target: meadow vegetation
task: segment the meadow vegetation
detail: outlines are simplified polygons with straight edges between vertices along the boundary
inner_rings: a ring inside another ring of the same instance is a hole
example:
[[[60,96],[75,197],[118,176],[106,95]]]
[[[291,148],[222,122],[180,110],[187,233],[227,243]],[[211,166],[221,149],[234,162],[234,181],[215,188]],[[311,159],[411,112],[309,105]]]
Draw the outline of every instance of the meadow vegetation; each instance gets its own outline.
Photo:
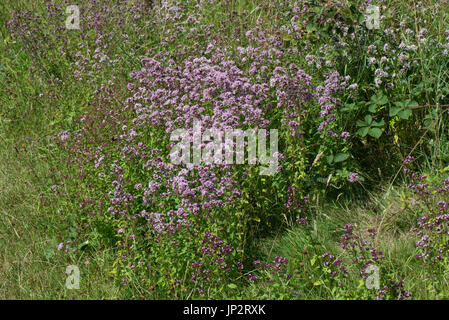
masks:
[[[80,0],[0,1],[0,299],[444,299],[449,297],[449,131],[449,5],[446,1],[360,0],[344,1],[322,0],[188,0]],[[174,164],[170,161],[171,135],[176,129],[190,129],[197,120],[204,129],[276,129],[279,133],[278,167],[274,175],[260,175],[260,164]],[[81,273],[80,289],[70,290],[65,287],[67,265],[77,265]],[[80,10],[80,30],[66,29],[67,6],[77,4]],[[380,9],[379,26],[372,27],[371,5]],[[379,286],[368,285],[378,274]]]

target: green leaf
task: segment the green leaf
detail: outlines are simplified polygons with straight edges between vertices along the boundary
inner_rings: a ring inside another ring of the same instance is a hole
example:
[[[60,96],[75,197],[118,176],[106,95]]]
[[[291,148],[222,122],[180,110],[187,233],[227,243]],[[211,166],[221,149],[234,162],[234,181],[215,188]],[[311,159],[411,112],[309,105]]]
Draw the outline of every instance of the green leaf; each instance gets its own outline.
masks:
[[[384,104],[388,103],[388,98],[384,95],[381,93],[377,94],[379,95],[375,95],[371,97],[371,101],[378,105],[379,106],[386,105]]]
[[[388,102],[388,98],[386,96],[382,95],[377,102],[377,104],[381,106],[387,104]]]
[[[401,108],[397,107],[391,107],[389,113],[390,118],[391,116],[395,116],[397,115],[400,110],[401,112]]]
[[[334,160],[334,156],[333,155],[329,155],[328,157],[327,155],[327,160],[328,164],[332,164]]]
[[[370,128],[368,127],[364,127],[360,128],[357,132],[361,137],[365,137],[367,135]]]
[[[339,153],[334,157],[334,161],[335,163],[342,162],[348,159],[349,158],[349,154],[343,153]]]
[[[359,25],[360,24],[366,23],[365,22],[365,18],[363,14],[360,14],[358,18]]]
[[[384,120],[382,119],[378,122],[374,121],[372,124],[372,126],[383,127],[385,124]]]
[[[364,127],[368,125],[368,124],[363,121],[359,120],[358,120],[356,124],[357,124],[358,127]]]
[[[413,100],[413,101],[410,102],[408,106],[409,107],[415,107],[419,106],[418,102],[417,102]]]
[[[232,283],[228,284],[228,287],[231,289],[237,289],[237,285],[236,285]]]
[[[375,104],[371,104],[368,109],[370,112],[375,113],[377,110],[377,105]]]
[[[401,110],[398,114],[398,116],[402,119],[403,119],[407,120],[410,116],[412,112],[410,109],[404,109],[406,110]]]
[[[367,123],[368,125],[371,124],[372,120],[372,116],[370,115],[366,115],[365,118],[366,125]]]
[[[368,134],[373,137],[377,139],[381,136],[382,132],[383,131],[379,128],[370,128]]]

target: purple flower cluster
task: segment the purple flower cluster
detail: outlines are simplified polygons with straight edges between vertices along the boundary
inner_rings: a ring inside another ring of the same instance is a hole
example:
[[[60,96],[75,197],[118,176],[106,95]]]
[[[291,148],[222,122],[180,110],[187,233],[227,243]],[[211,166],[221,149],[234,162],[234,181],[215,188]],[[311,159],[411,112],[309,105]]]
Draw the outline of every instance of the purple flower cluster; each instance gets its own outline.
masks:
[[[350,173],[349,176],[349,178],[348,178],[351,183],[357,182],[359,178],[359,177],[358,173]]]
[[[427,176],[415,173],[409,167],[414,159],[410,156],[404,163],[407,167],[403,170],[408,176],[410,180],[409,188],[418,198],[418,202],[426,214],[418,218],[416,228],[412,229],[415,231],[418,238],[416,245],[419,250],[417,258],[427,263],[437,264],[445,259],[449,248],[448,244],[449,234],[449,204],[446,200],[449,193],[449,177],[440,182],[429,184]]]
[[[190,266],[193,270],[191,279],[194,283],[195,287],[199,288],[199,291],[208,286],[208,283],[221,282],[222,278],[226,276],[225,272],[230,274],[233,270],[232,260],[229,259],[233,252],[235,252],[234,248],[227,245],[219,237],[208,232],[207,231],[201,244],[201,248],[198,254],[198,261],[193,262]],[[237,269],[241,270],[243,266],[240,262],[236,262]],[[218,270],[218,278],[216,277]]]
[[[365,240],[361,239],[358,235],[354,234],[353,225],[351,224],[344,224],[345,233],[340,244],[343,249],[348,252],[352,255],[352,262],[359,265],[360,272],[363,279],[366,278],[365,271],[367,267],[383,259],[384,259],[383,252],[378,250],[373,247]],[[370,237],[374,237],[376,233],[376,228],[369,228],[368,231]]]
[[[287,278],[287,279],[291,277],[291,275],[287,273],[288,259],[284,257],[276,256],[275,257],[272,263],[266,264],[261,263],[260,260],[256,260],[252,263],[256,268],[256,270],[247,274],[248,280],[251,282],[255,282],[262,281],[262,283],[273,282],[273,276],[281,276]],[[268,276],[264,275],[263,271],[268,272]],[[257,270],[258,275],[254,274]]]
[[[404,300],[409,298],[413,295],[409,292],[405,290],[403,281],[394,281],[390,280],[390,284],[381,288],[378,292],[378,295],[376,296],[376,300],[380,300],[385,298],[388,295],[390,295],[398,300]]]
[[[329,252],[327,252],[321,255],[322,262],[322,265],[330,269],[330,275],[333,279],[334,278],[339,274],[343,275],[348,273],[348,272],[344,264],[343,265],[343,260],[337,257]],[[340,285],[342,285],[341,282]]]

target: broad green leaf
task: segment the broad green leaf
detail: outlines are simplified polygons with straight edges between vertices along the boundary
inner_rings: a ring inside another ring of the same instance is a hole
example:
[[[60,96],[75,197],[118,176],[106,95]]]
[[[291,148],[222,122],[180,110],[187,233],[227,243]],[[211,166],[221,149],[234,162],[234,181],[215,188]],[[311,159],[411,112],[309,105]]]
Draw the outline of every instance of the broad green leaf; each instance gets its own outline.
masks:
[[[418,102],[414,101],[411,101],[409,105],[407,106],[411,107],[415,107],[419,106]]]
[[[399,111],[401,111],[401,108],[397,107],[391,107],[390,110],[389,114],[390,118],[392,116],[396,116]]]
[[[372,124],[372,126],[374,126],[381,127],[385,125],[385,123],[383,119],[382,119],[378,122],[374,121]]]
[[[387,97],[382,95],[382,97],[378,100],[377,104],[378,102],[378,105],[384,105],[388,103],[388,99]]]
[[[377,139],[381,136],[382,132],[383,131],[379,128],[370,128],[368,134],[373,137]]]
[[[336,163],[344,161],[349,158],[349,154],[343,153],[338,153],[334,158],[334,162]]]
[[[402,101],[398,101],[398,102],[393,103],[398,107],[402,109],[404,107],[405,107],[404,103]]]
[[[364,127],[360,128],[357,132],[360,136],[364,137],[368,134],[369,128],[370,127]]]
[[[384,104],[388,103],[388,98],[384,95],[381,93],[377,94],[379,95],[375,95],[371,97],[371,101],[372,101],[376,104],[380,106],[384,105]]]
[[[410,116],[412,112],[410,109],[404,109],[406,110],[401,110],[398,114],[398,116],[402,119],[403,119],[407,120]]]
[[[360,24],[366,23],[365,22],[365,18],[363,14],[360,14],[358,18],[359,25]]]
[[[366,115],[365,118],[366,125],[367,123],[368,125],[371,124],[372,120],[372,116],[370,115]]]
[[[366,123],[366,122],[359,120],[357,122],[357,126],[362,127],[369,125],[369,124]]]

